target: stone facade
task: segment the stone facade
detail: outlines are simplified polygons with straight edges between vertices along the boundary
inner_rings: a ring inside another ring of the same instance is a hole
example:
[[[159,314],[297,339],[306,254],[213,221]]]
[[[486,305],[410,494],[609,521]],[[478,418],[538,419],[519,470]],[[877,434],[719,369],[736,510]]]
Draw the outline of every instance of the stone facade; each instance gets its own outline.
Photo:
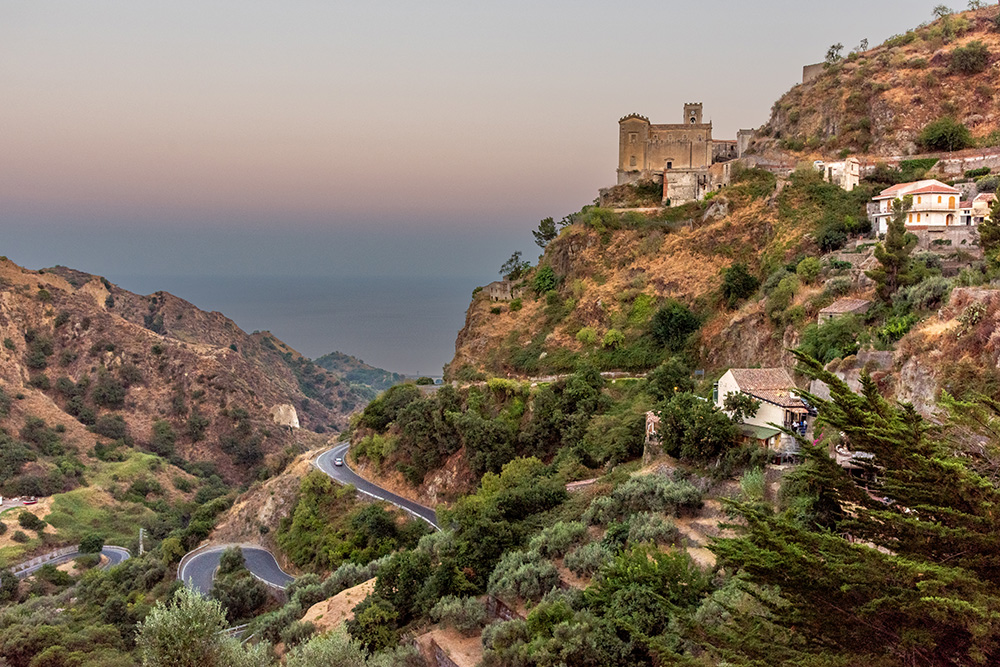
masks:
[[[711,189],[712,181],[709,170],[713,165],[736,159],[740,154],[740,140],[715,141],[712,136],[712,122],[704,122],[702,103],[684,104],[681,124],[653,124],[645,117],[633,113],[619,120],[619,162],[617,170],[617,185],[647,180],[665,184],[664,199],[675,205],[702,198]],[[744,148],[749,142],[749,136],[743,136]]]
[[[484,288],[491,301],[510,301],[520,297],[522,293],[522,288],[518,287],[510,280],[502,280],[491,283]]]
[[[836,185],[849,192],[860,184],[861,176],[861,166],[859,161],[855,158],[848,158],[847,160],[839,162],[828,162],[818,161],[814,162],[814,168],[822,172],[824,179],[828,182]]]

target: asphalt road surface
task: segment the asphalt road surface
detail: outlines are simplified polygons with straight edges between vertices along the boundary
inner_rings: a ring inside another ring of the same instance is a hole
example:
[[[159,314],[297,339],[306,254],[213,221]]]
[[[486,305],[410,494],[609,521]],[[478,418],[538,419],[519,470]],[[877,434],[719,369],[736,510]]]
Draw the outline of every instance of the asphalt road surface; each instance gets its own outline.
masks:
[[[112,546],[105,546],[100,553],[108,558],[109,562],[101,566],[101,570],[117,565],[130,558],[130,552],[126,549],[122,547]],[[43,566],[49,564],[57,565],[74,559],[83,555],[77,551],[48,561],[16,573],[16,577],[23,578],[29,576],[39,569]]]
[[[237,545],[221,545],[198,553],[184,563],[177,577],[204,595],[210,594],[216,570],[219,566],[222,553],[227,547]],[[271,553],[265,549],[243,546],[242,551],[247,569],[261,580],[284,590],[295,578],[284,572],[280,567]]]
[[[439,529],[436,519],[436,511],[390,492],[368,481],[354,473],[347,464],[347,454],[349,443],[344,443],[325,452],[316,459],[316,464],[319,469],[340,483],[353,485],[362,493],[384,500],[405,510],[428,522],[432,526]],[[337,458],[342,458],[345,465],[335,466],[333,461]]]

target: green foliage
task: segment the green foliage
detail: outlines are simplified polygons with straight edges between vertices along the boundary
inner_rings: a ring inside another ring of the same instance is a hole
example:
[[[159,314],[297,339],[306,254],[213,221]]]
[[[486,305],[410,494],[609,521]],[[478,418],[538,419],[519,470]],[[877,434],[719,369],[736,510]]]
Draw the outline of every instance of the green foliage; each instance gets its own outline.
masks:
[[[988,48],[981,40],[974,40],[962,47],[956,47],[951,53],[949,67],[950,71],[963,74],[975,74],[984,71],[990,62],[990,53]]]
[[[503,599],[512,600],[519,599],[529,601],[538,601],[559,583],[559,575],[553,564],[534,551],[509,551],[502,558],[490,577],[488,591],[492,594]]]
[[[81,540],[79,548],[80,552],[86,554],[93,554],[100,553],[104,546],[104,538],[101,534],[95,533],[90,533]]]
[[[521,260],[521,251],[515,251],[512,255],[501,267],[499,272],[501,276],[508,280],[519,280],[531,266],[529,262]]]
[[[664,453],[676,458],[704,463],[716,460],[735,444],[738,433],[737,428],[726,414],[719,410],[711,403],[690,393],[683,392],[677,394],[663,405],[660,411],[659,437]]]
[[[23,529],[39,532],[43,530],[48,524],[31,512],[21,510],[18,516],[18,523]]]
[[[396,627],[399,615],[391,603],[375,595],[371,595],[354,608],[354,618],[347,621],[346,625],[351,637],[359,643],[366,651],[378,651],[394,645],[398,640],[398,633]]]
[[[245,646],[221,632],[227,627],[225,615],[219,602],[203,598],[197,592],[180,587],[169,604],[158,602],[139,626],[136,639],[137,651],[143,667],[263,667],[270,664],[269,645]]]
[[[918,143],[928,150],[955,151],[970,147],[974,145],[970,132],[965,125],[951,117],[943,117],[930,123],[923,128],[918,138]]]
[[[751,396],[742,392],[732,392],[724,397],[723,404],[724,410],[729,414],[731,419],[737,423],[744,423],[747,419],[756,415],[761,406],[761,401],[755,399]]]
[[[700,507],[702,499],[702,493],[688,481],[680,478],[676,479],[657,474],[634,476],[615,488],[610,496],[600,496],[594,499],[581,519],[590,524],[607,524],[613,521],[619,521],[638,512],[667,512],[676,514],[682,511]]]
[[[126,395],[126,389],[123,383],[109,373],[106,369],[102,367],[99,372],[92,391],[92,400],[99,406],[110,408],[119,408],[123,406]]]
[[[361,645],[350,637],[344,628],[338,627],[292,649],[288,655],[286,663],[287,667],[322,667],[334,665],[338,667],[366,667],[367,663],[366,659],[367,653]]]
[[[153,423],[152,437],[149,444],[150,450],[159,455],[165,457],[169,457],[174,454],[176,439],[176,435],[170,422],[163,420],[158,420]]]
[[[485,606],[477,599],[473,597],[460,598],[455,596],[445,596],[430,610],[430,617],[436,622],[453,627],[466,636],[472,636],[484,625],[487,619]]]
[[[529,550],[546,558],[560,557],[566,554],[569,549],[586,538],[586,527],[584,523],[576,521],[565,522],[560,521],[543,530],[532,538],[529,544]]]
[[[536,243],[540,248],[545,248],[549,242],[556,238],[558,234],[554,220],[551,216],[541,220],[537,229],[532,231]]]
[[[592,542],[576,548],[567,554],[564,561],[567,568],[576,575],[584,577],[592,576],[614,557],[614,553],[608,546],[601,542]]]
[[[105,414],[98,418],[90,430],[96,433],[112,440],[119,440],[127,442],[131,440],[127,423],[121,415],[117,414]]]
[[[905,218],[911,204],[911,198],[907,197],[905,201],[896,199],[893,203],[894,214],[889,222],[885,240],[875,246],[874,255],[879,262],[879,266],[867,271],[867,276],[876,283],[877,293],[882,300],[888,302],[898,288],[915,282],[916,277],[912,270],[912,261],[910,256],[917,243],[917,238],[905,230]]]
[[[220,559],[220,565],[213,583],[212,597],[219,601],[226,610],[227,622],[235,624],[252,617],[256,612],[268,603],[269,597],[266,585],[252,575],[246,567],[242,551],[238,546],[225,549]]]
[[[807,326],[802,334],[799,350],[808,355],[821,361],[825,364],[837,358],[842,358],[856,353],[860,347],[859,338],[863,330],[863,322],[855,315],[843,315],[827,321],[820,325],[814,323]]]
[[[551,266],[547,264],[537,270],[532,281],[532,288],[536,294],[544,294],[555,289],[558,285],[559,281]]]
[[[693,392],[695,387],[691,374],[691,370],[682,358],[675,356],[670,358],[647,375],[647,392],[658,401],[670,399],[678,392]]]
[[[210,423],[209,419],[203,415],[197,407],[193,407],[186,424],[185,430],[188,437],[194,442],[198,442],[204,439],[206,430]]]
[[[722,297],[729,309],[733,309],[741,301],[752,296],[757,290],[760,284],[759,280],[751,274],[744,263],[735,263],[722,270],[723,278],[721,289]]]
[[[625,337],[623,333],[617,329],[612,328],[608,330],[602,340],[602,347],[606,348],[619,349],[625,344]]]
[[[334,570],[347,561],[362,565],[388,554],[399,548],[412,547],[426,530],[421,522],[410,521],[401,527],[396,524],[394,517],[379,504],[368,504],[357,501],[353,487],[340,486],[332,482],[329,477],[318,471],[313,471],[302,480],[294,507],[289,518],[282,521],[277,534],[277,541],[292,562],[301,567],[315,571]]]
[[[668,350],[675,351],[679,350],[685,346],[690,335],[699,329],[701,324],[697,316],[693,313],[683,304],[677,301],[671,300],[657,311],[653,316],[650,327],[650,331],[654,339]]]
[[[992,172],[990,167],[982,167],[970,170],[966,170],[964,173],[965,178],[971,179],[975,179],[984,176],[988,175]]]
[[[818,276],[822,267],[819,259],[815,257],[806,257],[797,264],[796,269],[796,275],[806,284],[812,284]]]
[[[776,323],[780,323],[790,305],[799,286],[799,282],[796,275],[788,274],[781,278],[776,287],[770,292],[765,303],[765,312],[770,319]]]
[[[588,326],[582,328],[577,332],[576,337],[577,341],[589,346],[596,344],[597,340],[597,335],[596,330],[592,327]]]

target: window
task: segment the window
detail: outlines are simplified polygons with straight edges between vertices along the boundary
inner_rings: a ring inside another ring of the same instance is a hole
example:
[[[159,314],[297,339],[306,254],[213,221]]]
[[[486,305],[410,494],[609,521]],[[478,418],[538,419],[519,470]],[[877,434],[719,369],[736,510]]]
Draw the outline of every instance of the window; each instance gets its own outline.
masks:
[[[953,196],[949,198],[949,202],[948,206],[951,210],[955,208],[955,197]]]
[[[919,223],[921,220],[921,215],[919,212],[917,215],[917,222]]]
[[[690,119],[690,123],[693,124],[697,123],[696,122],[696,117],[692,115]]]
[[[635,156],[631,156],[630,159],[630,166],[636,166],[637,162],[636,158]]]
[[[666,166],[667,169],[672,169],[672,161],[667,161]]]
[[[913,222],[913,215],[911,212],[908,217],[908,222],[911,223]]]
[[[918,196],[917,198],[917,202],[918,204],[921,203],[922,199],[922,197]]]
[[[937,203],[941,204],[942,202],[943,204],[942,195],[941,197],[939,194]]]
[[[636,143],[637,139],[637,133],[632,132],[628,134],[628,137],[629,143]]]

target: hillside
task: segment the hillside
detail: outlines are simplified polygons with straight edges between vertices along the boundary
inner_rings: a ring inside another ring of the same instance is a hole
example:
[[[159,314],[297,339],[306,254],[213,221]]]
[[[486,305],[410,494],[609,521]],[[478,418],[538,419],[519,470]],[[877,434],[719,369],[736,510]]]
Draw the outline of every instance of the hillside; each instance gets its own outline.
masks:
[[[920,133],[930,123],[944,117],[952,117],[969,128],[973,146],[1000,146],[1000,44],[999,10],[994,3],[987,8],[949,15],[891,38],[881,45],[862,52],[854,52],[830,65],[814,79],[794,87],[773,105],[771,118],[758,132],[751,152],[765,153],[775,150],[790,151],[801,157],[806,155],[825,156],[856,154],[876,156],[911,155],[936,149],[920,143]]]
[[[469,380],[485,375],[539,376],[572,372],[583,358],[603,371],[644,372],[685,348],[703,348],[697,359],[713,368],[740,357],[756,357],[755,363],[776,362],[782,355],[785,324],[778,318],[745,319],[733,337],[752,332],[753,345],[735,348],[720,345],[719,330],[729,326],[734,315],[726,306],[721,290],[727,269],[737,263],[761,281],[806,257],[843,244],[851,233],[865,228],[865,204],[874,186],[860,187],[850,194],[821,180],[817,173],[804,171],[780,180],[765,171],[737,169],[733,185],[707,201],[650,215],[589,207],[567,219],[571,222],[547,246],[537,267],[527,269],[513,281],[524,289],[520,299],[493,303],[485,290],[475,291],[464,326],[457,336],[455,357],[446,370],[447,378]],[[699,323],[668,342],[654,332],[656,313],[675,304],[691,311]],[[799,322],[824,304],[818,301],[806,305],[798,316]],[[706,333],[689,342],[686,336],[700,326]]]
[[[112,441],[126,435],[140,447],[188,461],[209,462],[231,480],[247,481],[294,441],[288,429],[279,427],[271,417],[272,407],[292,405],[302,426],[317,431],[344,429],[349,414],[363,404],[365,399],[336,377],[312,363],[266,332],[249,335],[220,313],[208,313],[164,291],[143,297],[121,289],[104,279],[60,267],[36,272],[23,269],[4,258],[0,264],[0,384],[9,396],[20,396],[29,409],[15,411],[78,429],[103,424]],[[123,421],[118,433],[106,427],[119,418]]]

